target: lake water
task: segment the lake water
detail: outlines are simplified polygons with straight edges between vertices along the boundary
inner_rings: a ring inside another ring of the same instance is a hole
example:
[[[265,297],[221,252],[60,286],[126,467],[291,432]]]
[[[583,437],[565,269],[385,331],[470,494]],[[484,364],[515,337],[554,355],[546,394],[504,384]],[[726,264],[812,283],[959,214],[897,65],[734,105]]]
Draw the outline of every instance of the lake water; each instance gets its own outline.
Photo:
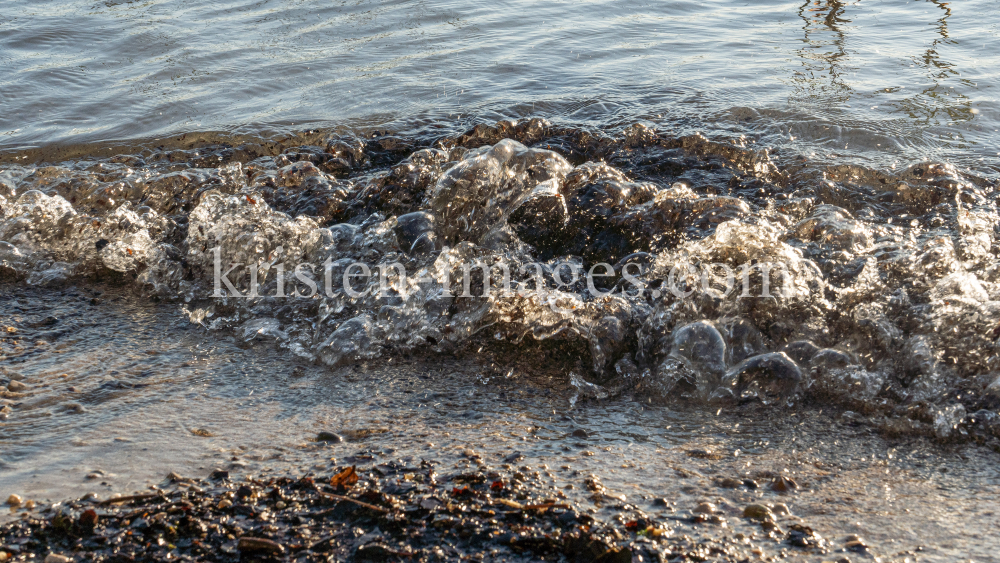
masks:
[[[861,155],[879,164],[931,157],[996,171],[1000,122],[1000,6],[989,0],[950,2],[924,0],[785,2],[706,1],[490,2],[267,1],[255,2],[83,1],[6,2],[0,12],[0,146],[8,148],[155,137],[205,131],[252,133],[273,128],[377,126],[398,129],[438,120],[493,121],[501,117],[539,116],[578,124],[606,125],[642,121],[664,124],[672,130],[738,133],[763,138],[769,146],[791,146],[804,153]]]

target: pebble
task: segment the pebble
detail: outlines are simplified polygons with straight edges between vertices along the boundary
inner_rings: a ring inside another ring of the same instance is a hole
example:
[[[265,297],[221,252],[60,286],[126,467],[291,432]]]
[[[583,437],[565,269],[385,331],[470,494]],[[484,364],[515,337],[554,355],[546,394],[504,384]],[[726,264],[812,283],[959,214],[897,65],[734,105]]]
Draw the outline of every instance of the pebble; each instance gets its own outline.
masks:
[[[716,511],[716,507],[711,503],[706,502],[702,502],[697,505],[697,507],[692,511],[699,514],[712,514]]]
[[[227,499],[224,499],[220,500],[217,506],[218,509],[226,509],[232,507],[233,505],[232,501],[231,501]]]
[[[759,521],[764,521],[773,520],[773,514],[769,507],[759,504],[751,504],[744,508],[743,515],[746,518]]]
[[[285,552],[284,547],[278,543],[268,539],[248,537],[245,536],[240,538],[237,547],[240,552],[262,552],[274,554],[280,554]]]
[[[318,433],[316,440],[318,442],[340,443],[344,441],[344,438],[338,434],[331,432],[323,431]]]
[[[779,476],[772,481],[771,485],[771,489],[780,492],[789,492],[798,488],[798,486],[796,482],[790,478],[783,476]]]
[[[590,436],[588,434],[585,430],[581,429],[577,429],[572,432],[572,437],[579,438],[586,438]]]
[[[69,563],[73,560],[71,558],[66,556],[51,553],[44,559],[44,563]]]
[[[846,543],[845,546],[846,549],[857,552],[864,552],[868,550],[868,547],[863,541],[860,540],[856,541],[851,541]]]
[[[7,384],[7,389],[12,392],[20,393],[28,390],[29,388],[27,385],[19,381],[13,380]]]
[[[782,503],[777,503],[773,505],[772,510],[774,514],[783,515],[790,515],[791,513],[789,508],[786,504]]]
[[[0,551],[0,563],[3,563],[10,559],[10,555],[6,552],[4,551]]]
[[[725,478],[719,481],[719,486],[723,488],[727,488],[732,489],[740,487],[744,483],[738,479],[730,478]]]
[[[82,527],[87,528],[93,528],[98,524],[99,518],[96,512],[92,509],[87,509],[89,510],[84,511],[79,518],[79,523]]]
[[[11,494],[6,501],[8,505],[13,506],[18,506],[22,504],[22,499],[19,495]]]
[[[31,510],[35,508],[36,504],[34,500],[29,499],[23,503],[23,508],[27,510]]]

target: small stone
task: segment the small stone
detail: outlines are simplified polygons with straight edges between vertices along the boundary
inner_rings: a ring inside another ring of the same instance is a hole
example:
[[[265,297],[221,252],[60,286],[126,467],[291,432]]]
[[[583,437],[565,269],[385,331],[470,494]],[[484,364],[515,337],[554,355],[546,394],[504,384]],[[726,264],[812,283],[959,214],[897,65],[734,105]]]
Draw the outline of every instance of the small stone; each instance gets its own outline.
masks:
[[[712,514],[716,511],[716,507],[711,503],[705,502],[701,502],[697,506],[692,512],[699,514]]]
[[[759,484],[755,481],[752,479],[744,479],[743,481],[743,485],[749,489],[754,490],[758,489],[759,488]]]
[[[6,552],[4,551],[0,551],[0,563],[4,563],[10,559],[10,555]]]
[[[779,515],[790,515],[791,513],[789,508],[786,504],[782,503],[776,503],[772,508],[773,513]]]
[[[20,496],[15,494],[11,494],[6,501],[8,505],[13,506],[20,506],[23,500]]]
[[[8,390],[12,392],[19,393],[27,391],[29,388],[27,385],[19,381],[11,380],[7,385]]]
[[[851,551],[862,553],[868,551],[868,547],[863,541],[859,540],[857,541],[852,541],[845,543],[845,548]]]
[[[180,475],[174,472],[170,472],[166,477],[167,480],[175,482],[181,482],[188,481]]]
[[[248,537],[245,536],[240,538],[237,547],[240,552],[261,552],[275,554],[281,554],[285,551],[283,545],[268,539]]]
[[[769,507],[759,504],[752,504],[744,508],[743,516],[752,520],[763,521],[773,520],[773,514]]]
[[[236,497],[240,499],[245,499],[254,497],[254,491],[250,487],[246,485],[242,485],[237,489],[236,493]]]
[[[779,476],[772,481],[771,485],[771,489],[780,492],[789,492],[798,488],[798,486],[796,482],[790,478],[783,476]]]
[[[35,508],[36,504],[34,500],[28,500],[23,503],[23,508],[26,510],[31,510]]]
[[[283,501],[277,501],[279,502],[275,503],[275,508],[278,510],[282,510],[286,508],[287,504]]]
[[[218,502],[217,508],[221,510],[223,509],[227,509],[233,506],[233,502],[228,499],[223,499]]]
[[[79,519],[79,523],[81,527],[88,528],[92,528],[96,526],[99,520],[97,513],[92,509],[88,509],[82,513]]]
[[[69,563],[73,560],[71,558],[66,556],[55,554],[50,554],[44,559],[44,563]]]
[[[735,489],[739,487],[743,484],[740,480],[732,478],[724,478],[719,481],[719,486],[723,488]]]
[[[326,431],[322,431],[317,434],[316,442],[340,443],[344,441],[344,438],[338,434],[331,432]]]
[[[579,438],[588,438],[589,436],[587,432],[583,429],[577,429],[572,432],[572,437]]]

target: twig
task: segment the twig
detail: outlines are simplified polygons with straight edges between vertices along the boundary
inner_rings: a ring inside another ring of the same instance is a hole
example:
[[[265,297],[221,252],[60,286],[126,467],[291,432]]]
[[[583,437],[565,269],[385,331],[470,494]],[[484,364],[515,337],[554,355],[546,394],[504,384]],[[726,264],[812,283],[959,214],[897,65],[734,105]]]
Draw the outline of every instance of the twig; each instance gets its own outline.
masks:
[[[390,512],[383,508],[345,496],[330,493],[320,492],[318,493],[325,498],[341,501],[348,501],[369,509],[385,513]]]
[[[492,501],[520,510],[543,510],[551,508],[557,508],[568,509],[570,505],[562,503],[557,503],[553,502],[540,504],[523,505],[517,502],[501,498],[496,498]]]
[[[142,494],[110,498],[98,503],[98,505],[103,506],[128,502],[139,500],[144,500],[162,497],[162,495],[158,493],[149,493],[145,494]]]

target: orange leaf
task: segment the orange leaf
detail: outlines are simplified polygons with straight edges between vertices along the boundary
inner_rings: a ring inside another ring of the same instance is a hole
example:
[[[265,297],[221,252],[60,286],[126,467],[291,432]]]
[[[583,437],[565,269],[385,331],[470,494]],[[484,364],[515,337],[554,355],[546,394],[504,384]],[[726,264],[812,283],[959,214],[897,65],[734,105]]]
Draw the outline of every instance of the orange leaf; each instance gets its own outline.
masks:
[[[352,486],[358,482],[359,478],[356,472],[355,466],[351,466],[331,478],[331,485],[334,487],[338,487],[342,486],[348,488]]]

